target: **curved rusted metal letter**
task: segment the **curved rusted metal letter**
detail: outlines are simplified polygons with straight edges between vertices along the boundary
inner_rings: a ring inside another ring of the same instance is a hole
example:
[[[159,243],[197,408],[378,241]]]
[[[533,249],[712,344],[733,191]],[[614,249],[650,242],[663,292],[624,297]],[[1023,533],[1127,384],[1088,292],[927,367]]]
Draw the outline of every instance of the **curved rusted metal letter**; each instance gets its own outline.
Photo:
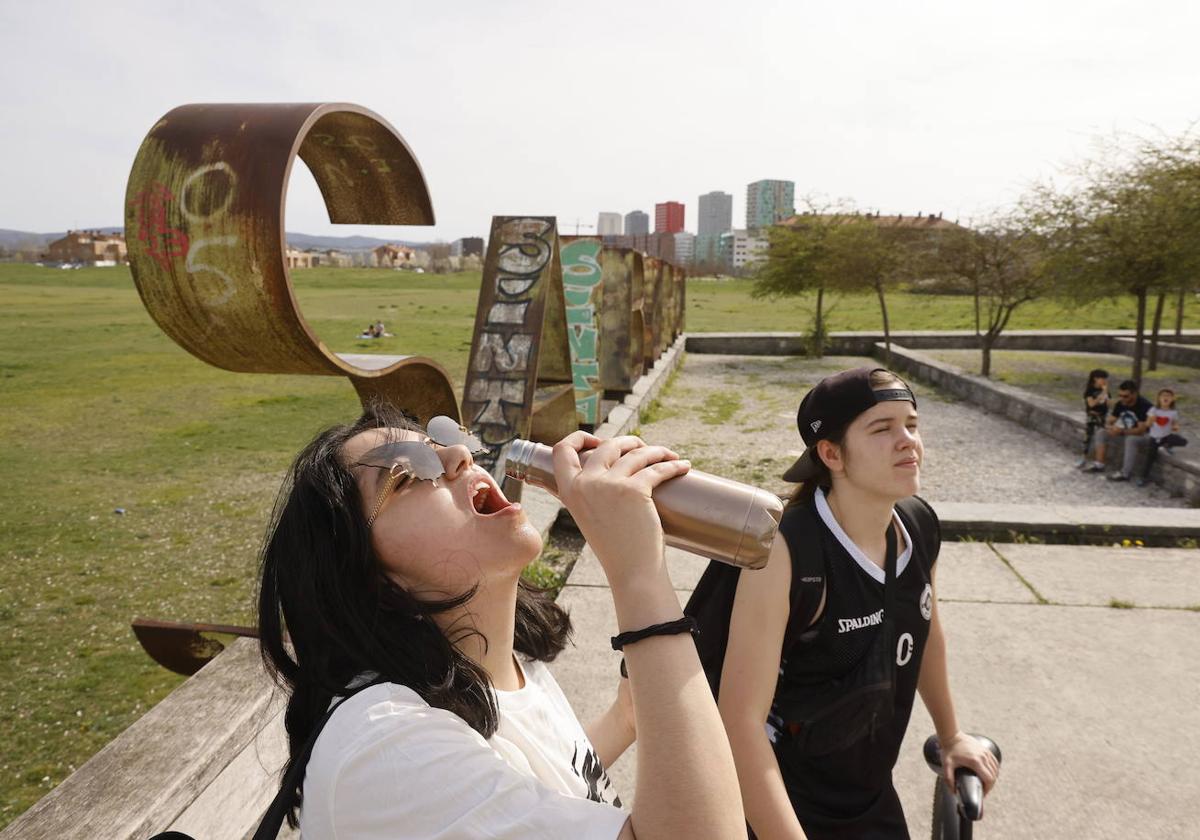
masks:
[[[132,274],[145,306],[162,330],[195,356],[220,368],[245,372],[336,375],[349,377],[363,400],[380,396],[416,415],[423,423],[438,413],[460,418],[457,400],[443,367],[423,357],[342,356],[331,351],[313,332],[299,311],[285,260],[284,206],[290,171],[297,154],[309,168],[320,189],[332,222],[348,224],[433,225],[434,215],[422,172],[411,150],[388,123],[369,110],[350,104],[288,104],[191,104],[170,111],[154,125],[140,147],[127,184],[126,230]]]

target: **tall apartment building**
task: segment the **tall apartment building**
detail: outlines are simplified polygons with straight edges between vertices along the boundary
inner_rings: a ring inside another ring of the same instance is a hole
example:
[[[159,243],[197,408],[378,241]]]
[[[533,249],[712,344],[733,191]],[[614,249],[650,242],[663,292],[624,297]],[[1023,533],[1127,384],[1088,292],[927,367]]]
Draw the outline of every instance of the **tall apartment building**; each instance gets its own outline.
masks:
[[[624,222],[625,234],[631,236],[644,236],[649,234],[649,216],[644,211],[636,210],[625,215]]]
[[[752,232],[781,222],[795,214],[794,201],[794,182],[777,180],[762,180],[747,185],[746,216],[746,228]]]
[[[714,191],[707,194],[699,196],[698,205],[697,235],[702,236],[723,233],[732,229],[732,195],[721,191]]]
[[[719,254],[719,243],[720,235],[732,229],[732,195],[719,191],[714,191],[699,197],[698,206],[698,232],[695,240],[692,259],[694,263],[704,266],[716,267],[720,263]]]
[[[621,214],[613,212],[600,212],[598,217],[597,230],[597,236],[619,236],[623,234],[622,225],[622,218]]]
[[[684,230],[684,206],[681,202],[669,201],[655,205],[655,233],[676,233]]]
[[[686,231],[673,233],[674,257],[674,261],[677,265],[684,266],[691,265],[693,261],[696,236]]]

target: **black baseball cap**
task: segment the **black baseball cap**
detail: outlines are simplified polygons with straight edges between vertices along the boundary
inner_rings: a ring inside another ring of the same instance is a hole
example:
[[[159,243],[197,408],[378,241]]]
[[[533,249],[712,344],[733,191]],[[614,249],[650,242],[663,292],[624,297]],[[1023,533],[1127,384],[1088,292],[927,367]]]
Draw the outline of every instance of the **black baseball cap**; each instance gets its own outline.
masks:
[[[907,386],[878,389],[871,388],[870,375],[877,371],[891,372],[881,368],[862,367],[841,372],[824,378],[805,395],[798,409],[797,424],[807,450],[785,473],[783,479],[789,482],[800,482],[814,476],[818,470],[817,442],[835,435],[844,429],[858,416],[880,402],[893,401],[909,401],[916,407],[915,397]]]

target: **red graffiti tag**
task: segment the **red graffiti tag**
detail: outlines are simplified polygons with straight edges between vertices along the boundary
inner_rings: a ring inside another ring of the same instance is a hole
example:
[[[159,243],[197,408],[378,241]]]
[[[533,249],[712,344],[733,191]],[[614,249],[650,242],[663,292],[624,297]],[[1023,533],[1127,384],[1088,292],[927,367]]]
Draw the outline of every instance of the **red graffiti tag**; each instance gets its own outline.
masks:
[[[188,251],[189,243],[187,233],[177,228],[169,227],[167,221],[167,204],[176,198],[161,182],[153,182],[149,188],[138,193],[135,199],[138,230],[138,239],[146,245],[148,254],[157,261],[164,270],[170,270],[172,257],[185,257]]]

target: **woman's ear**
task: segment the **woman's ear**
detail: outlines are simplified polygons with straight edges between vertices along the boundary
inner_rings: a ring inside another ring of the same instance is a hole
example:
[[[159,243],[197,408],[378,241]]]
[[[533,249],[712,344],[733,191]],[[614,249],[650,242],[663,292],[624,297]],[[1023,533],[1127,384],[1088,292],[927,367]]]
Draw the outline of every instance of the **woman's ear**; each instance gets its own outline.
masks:
[[[827,440],[821,440],[816,443],[817,449],[817,453],[820,458],[828,468],[831,474],[838,474],[844,471],[844,464],[842,458],[841,447]]]

